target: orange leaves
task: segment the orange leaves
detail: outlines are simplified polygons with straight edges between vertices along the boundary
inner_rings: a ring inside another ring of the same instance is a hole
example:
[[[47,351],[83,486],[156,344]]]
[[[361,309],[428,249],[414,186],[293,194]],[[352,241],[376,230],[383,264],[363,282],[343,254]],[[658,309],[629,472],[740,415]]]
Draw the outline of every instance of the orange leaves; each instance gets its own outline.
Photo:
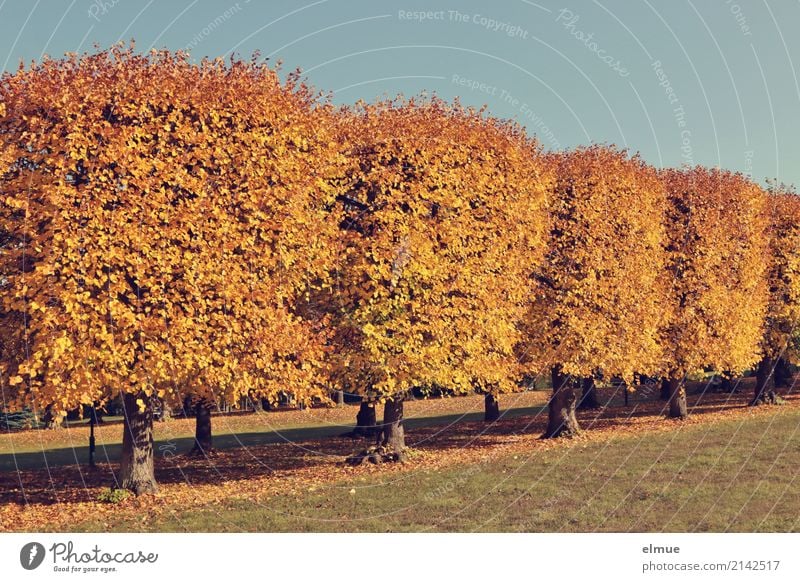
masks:
[[[770,226],[769,243],[770,250],[767,275],[770,292],[765,333],[762,345],[764,352],[771,357],[778,356],[788,345],[800,320],[800,198],[792,191],[783,187],[771,185],[766,206]],[[793,353],[788,353],[792,358],[797,356]]]
[[[17,199],[11,196],[7,196],[4,201],[6,206],[12,209],[25,209],[26,205],[25,201],[21,199]]]
[[[143,56],[120,46],[101,53],[39,63],[2,79],[2,104],[17,115],[17,123],[1,133],[3,200],[0,216],[16,236],[0,255],[0,270],[16,292],[2,296],[3,334],[0,359],[16,380],[20,404],[35,397],[39,406],[53,404],[60,409],[121,390],[155,392],[176,399],[193,390],[208,389],[232,402],[251,391],[319,393],[310,385],[324,355],[324,337],[312,323],[294,315],[296,300],[309,284],[323,282],[335,256],[330,240],[337,227],[323,211],[331,195],[319,186],[330,182],[341,156],[330,148],[329,113],[314,107],[308,89],[293,81],[284,86],[266,65],[242,62],[189,64],[184,58],[159,51]],[[5,173],[6,164],[18,164],[19,173]],[[31,151],[41,152],[35,162],[26,162]]]
[[[663,231],[661,220],[665,206],[664,190],[654,171],[639,159],[610,147],[594,146],[550,157],[558,173],[551,207],[552,223],[548,254],[544,262],[536,267],[534,297],[527,323],[527,356],[534,370],[559,364],[567,374],[590,376],[600,370],[607,376],[619,375],[629,378],[637,371],[653,370],[661,363],[657,335],[663,307],[662,296],[657,291],[657,277],[664,262],[661,246]]]
[[[689,371],[707,365],[739,370],[752,362],[760,347],[777,350],[800,315],[800,213],[794,199],[774,196],[772,260],[767,266],[763,191],[741,175],[701,169],[656,172],[637,157],[600,145],[548,156],[520,127],[438,99],[394,100],[336,110],[293,75],[283,84],[276,72],[255,61],[189,63],[184,56],[158,50],[143,56],[119,45],[101,53],[46,61],[4,76],[0,85],[0,219],[5,231],[0,256],[0,331],[0,365],[22,400],[67,407],[122,390],[156,392],[174,400],[191,391],[232,401],[251,393],[269,398],[288,390],[302,400],[324,397],[327,382],[384,398],[421,384],[446,386],[458,391],[513,391],[522,372],[560,364],[566,373],[631,376],[635,372]],[[765,268],[771,269],[770,334],[762,334],[767,305]]]
[[[446,385],[464,393],[479,385],[505,390],[514,389],[519,373],[512,347],[519,341],[516,324],[522,309],[529,270],[542,254],[546,220],[545,203],[549,180],[536,143],[524,138],[515,127],[436,99],[361,104],[342,113],[343,146],[353,161],[340,200],[347,251],[339,272],[342,292],[332,299],[341,303],[333,374],[353,390],[385,395],[400,394],[415,385]]]
[[[750,366],[758,359],[768,299],[765,258],[768,254],[768,225],[764,211],[765,194],[758,186],[740,174],[698,167],[684,170],[665,170],[662,175],[668,194],[666,229],[667,268],[663,275],[670,307],[663,342],[668,349],[667,370],[683,375],[711,365],[718,370],[740,371]]]

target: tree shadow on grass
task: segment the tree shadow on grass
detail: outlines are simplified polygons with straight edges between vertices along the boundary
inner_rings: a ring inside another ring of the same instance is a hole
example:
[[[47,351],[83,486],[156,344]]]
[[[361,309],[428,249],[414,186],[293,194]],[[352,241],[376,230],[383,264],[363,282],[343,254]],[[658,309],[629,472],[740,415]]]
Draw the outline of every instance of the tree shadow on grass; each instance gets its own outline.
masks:
[[[155,443],[156,477],[160,484],[206,485],[274,476],[277,480],[283,474],[311,467],[341,464],[344,458],[366,443],[339,436],[347,427],[327,426],[252,433],[218,435],[214,437],[215,453],[207,458],[184,455],[192,448],[193,438],[179,438]],[[98,467],[90,470],[86,465],[86,449],[59,449],[15,455],[0,455],[0,503],[24,503],[51,504],[96,500],[97,488],[113,486],[118,463],[120,444],[98,449]],[[482,422],[482,413],[456,414],[444,416],[411,418],[406,420],[408,444],[413,448],[438,455],[451,453],[464,448],[488,448],[542,433],[548,420],[545,406],[505,410],[499,422],[488,424]],[[611,430],[630,425],[632,418],[652,417],[657,422],[664,411],[664,403],[656,399],[626,409],[617,407],[578,412],[579,421],[586,430]],[[750,393],[689,395],[690,413],[695,416],[746,406]]]

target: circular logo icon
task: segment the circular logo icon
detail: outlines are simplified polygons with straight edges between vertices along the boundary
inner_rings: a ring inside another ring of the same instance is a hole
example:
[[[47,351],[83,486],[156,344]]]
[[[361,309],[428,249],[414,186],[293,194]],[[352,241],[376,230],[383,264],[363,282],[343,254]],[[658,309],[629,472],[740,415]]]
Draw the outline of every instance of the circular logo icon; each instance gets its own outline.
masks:
[[[20,562],[23,568],[27,570],[33,570],[40,566],[45,557],[45,549],[43,545],[37,542],[30,542],[23,546],[20,552]]]

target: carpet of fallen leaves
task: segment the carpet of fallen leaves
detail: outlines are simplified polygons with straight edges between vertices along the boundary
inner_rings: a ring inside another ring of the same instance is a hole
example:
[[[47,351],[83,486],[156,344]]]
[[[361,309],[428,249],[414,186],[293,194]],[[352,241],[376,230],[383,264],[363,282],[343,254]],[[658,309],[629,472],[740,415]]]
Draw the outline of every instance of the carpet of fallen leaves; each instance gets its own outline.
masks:
[[[225,449],[206,459],[172,454],[162,449],[156,457],[156,474],[160,487],[159,494],[130,498],[116,505],[97,501],[98,494],[114,482],[115,464],[104,465],[94,470],[75,466],[50,467],[37,470],[0,473],[0,531],[56,531],[86,520],[110,524],[121,517],[134,518],[143,524],[165,514],[179,514],[188,509],[214,506],[230,500],[262,501],[279,494],[297,495],[346,480],[373,475],[390,476],[398,472],[435,470],[456,464],[481,463],[493,458],[515,454],[526,454],[591,442],[600,442],[615,438],[674,430],[684,426],[763,415],[795,413],[800,409],[800,394],[787,395],[785,406],[747,407],[751,391],[744,387],[741,392],[730,394],[711,393],[689,396],[690,417],[682,422],[664,419],[664,403],[654,399],[632,402],[630,407],[618,406],[616,399],[608,407],[578,413],[584,432],[573,439],[539,440],[547,419],[545,414],[504,418],[492,425],[463,421],[415,429],[407,433],[407,441],[414,451],[407,462],[400,464],[349,466],[343,462],[346,456],[364,446],[364,442],[342,437]],[[476,411],[483,401],[477,398],[409,402],[407,416],[451,414],[459,408]],[[340,408],[321,411],[298,411],[307,426],[314,421],[320,424],[347,422]],[[507,406],[531,406],[535,397],[526,395],[510,395],[504,399]],[[288,425],[301,423],[287,417]],[[539,404],[547,396],[538,393]]]

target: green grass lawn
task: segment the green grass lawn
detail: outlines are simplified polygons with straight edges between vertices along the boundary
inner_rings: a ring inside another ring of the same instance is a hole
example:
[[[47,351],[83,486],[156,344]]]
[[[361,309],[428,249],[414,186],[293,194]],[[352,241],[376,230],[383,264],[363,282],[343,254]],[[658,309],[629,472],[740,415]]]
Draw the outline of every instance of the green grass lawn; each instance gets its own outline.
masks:
[[[260,505],[243,498],[230,498],[203,508],[163,515],[145,523],[123,518],[110,525],[116,531],[345,531],[368,532],[399,531],[589,531],[800,531],[800,411],[776,409],[775,414],[754,417],[742,416],[707,424],[679,426],[672,431],[649,434],[627,434],[605,442],[574,442],[530,455],[502,456],[479,463],[456,465],[440,470],[377,473],[351,481],[342,481],[294,495],[279,495]],[[89,520],[75,530],[100,531],[106,528]]]

